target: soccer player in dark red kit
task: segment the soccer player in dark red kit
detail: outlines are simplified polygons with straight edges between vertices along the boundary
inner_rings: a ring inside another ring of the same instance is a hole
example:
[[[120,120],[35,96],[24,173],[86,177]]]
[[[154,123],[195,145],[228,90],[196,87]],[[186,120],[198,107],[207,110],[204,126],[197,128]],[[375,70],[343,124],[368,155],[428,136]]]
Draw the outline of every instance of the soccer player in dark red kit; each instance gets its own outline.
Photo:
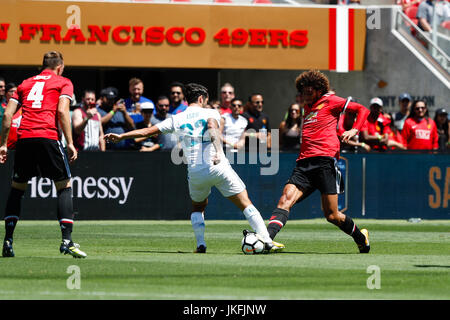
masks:
[[[319,71],[311,70],[299,75],[296,80],[296,87],[301,98],[305,104],[301,145],[296,167],[284,188],[283,193],[269,221],[268,230],[272,240],[287,222],[290,211],[294,204],[303,200],[317,189],[321,192],[321,199],[323,211],[327,221],[337,226],[344,232],[353,237],[361,253],[368,253],[370,249],[368,232],[365,228],[360,231],[351,218],[338,210],[338,194],[343,192],[343,180],[336,163],[339,158],[340,143],[337,133],[337,125],[340,115],[344,110],[346,99],[337,96],[329,92],[329,82],[327,77]],[[341,136],[342,142],[347,142],[358,133],[368,116],[369,110],[357,103],[351,102],[347,105],[346,110],[357,114],[357,118],[350,130],[344,132]]]
[[[22,107],[22,120],[17,132],[18,138],[16,149],[11,189],[7,200],[5,212],[5,236],[2,253],[3,257],[14,257],[13,245],[13,233],[20,215],[22,198],[26,190],[29,179],[35,176],[49,177],[54,183],[57,190],[57,213],[62,235],[62,242],[60,246],[60,253],[69,254],[76,258],[83,258],[87,255],[79,249],[79,245],[73,242],[71,236],[73,225],[73,207],[69,163],[77,159],[77,152],[73,144],[70,119],[69,109],[73,94],[73,86],[70,80],[61,76],[64,69],[63,55],[55,50],[45,54],[43,58],[43,69],[40,74],[23,81],[8,103],[3,120],[0,149],[0,163],[5,163],[7,159],[7,139],[11,125],[11,119],[18,109]],[[67,142],[67,155],[60,141],[60,133],[59,128],[61,128]]]

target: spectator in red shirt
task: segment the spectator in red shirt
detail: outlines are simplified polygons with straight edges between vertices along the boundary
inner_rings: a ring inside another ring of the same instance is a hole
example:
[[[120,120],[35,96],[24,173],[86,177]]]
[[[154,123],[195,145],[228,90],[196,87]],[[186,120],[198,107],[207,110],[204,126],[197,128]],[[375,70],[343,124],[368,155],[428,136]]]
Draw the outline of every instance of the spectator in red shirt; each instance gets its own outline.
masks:
[[[302,141],[296,167],[284,188],[283,193],[269,221],[268,230],[272,240],[287,222],[289,213],[294,204],[304,199],[317,189],[321,192],[321,196],[323,212],[327,220],[352,237],[358,246],[361,253],[367,253],[370,249],[368,231],[364,229],[360,231],[351,218],[338,210],[338,194],[343,193],[343,183],[342,176],[337,165],[337,159],[339,158],[340,142],[336,132],[338,121],[346,103],[346,99],[337,96],[329,92],[329,82],[327,77],[319,71],[311,70],[301,74],[296,80],[296,87],[301,96],[301,100],[305,103],[304,110]],[[363,106],[354,102],[350,102],[347,107],[347,111],[357,113],[357,119],[352,128],[342,134],[342,141],[347,142],[358,133],[370,112]]]
[[[370,99],[370,113],[365,124],[363,126],[361,130],[361,139],[371,147],[372,149],[380,151],[381,150],[387,150],[388,137],[390,131],[389,127],[390,119],[387,119],[383,114],[383,103],[381,99],[377,97]]]
[[[387,146],[389,150],[393,150],[397,149],[402,150],[406,150],[406,144],[400,131],[395,124],[394,121],[390,121],[389,123],[388,138]],[[389,115],[391,120],[392,119],[393,119],[393,115]]]
[[[64,69],[64,64],[62,54],[53,50],[45,54],[43,60],[43,71],[39,74],[23,81],[8,103],[3,120],[0,149],[0,163],[5,163],[7,159],[7,138],[9,134],[13,116],[21,107],[23,116],[18,131],[18,140],[16,146],[12,183],[5,210],[5,236],[2,253],[3,257],[14,257],[13,245],[13,233],[20,215],[22,198],[32,177],[40,175],[52,179],[57,190],[58,204],[57,213],[62,235],[62,241],[59,252],[83,259],[87,255],[79,249],[79,245],[73,243],[71,235],[73,226],[73,210],[71,180],[71,175],[68,163],[77,159],[77,152],[73,143],[69,109],[73,94],[73,86],[70,80],[61,76]],[[60,126],[67,142],[68,157],[60,141],[60,131],[58,126]]]
[[[404,11],[408,8],[414,5],[417,6],[419,5],[422,0],[397,0],[397,5],[401,5],[402,6],[402,10]]]
[[[231,106],[231,102],[235,97],[235,91],[233,86],[229,83],[226,83],[222,86],[221,91],[221,100],[220,104],[219,111],[221,115],[228,113],[232,114]]]
[[[4,92],[5,92],[5,99],[3,103],[0,105],[5,109],[6,109],[9,99],[11,98],[16,91],[17,89],[17,85],[13,83],[9,83],[7,84],[6,84]]]
[[[406,144],[408,150],[437,150],[439,146],[438,143],[438,139],[439,139],[436,125],[433,119],[429,118],[426,100],[416,100],[413,104],[411,113],[406,121],[402,131],[402,135],[405,140]]]
[[[7,142],[7,147],[10,151],[11,150],[15,149],[15,147],[17,140],[17,132],[22,116],[22,109],[20,108],[14,115],[12,118],[11,126]],[[17,90],[17,86],[13,83],[8,83],[6,86],[6,95],[5,93],[6,100],[2,107],[6,109],[8,102],[13,96],[14,94]]]

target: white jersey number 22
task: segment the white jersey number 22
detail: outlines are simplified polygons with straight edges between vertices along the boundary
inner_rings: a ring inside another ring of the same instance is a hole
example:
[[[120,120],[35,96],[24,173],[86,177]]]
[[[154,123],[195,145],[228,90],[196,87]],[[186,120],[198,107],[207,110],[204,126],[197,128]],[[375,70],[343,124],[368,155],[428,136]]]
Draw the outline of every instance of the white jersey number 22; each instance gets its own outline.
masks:
[[[41,108],[44,97],[42,93],[44,88],[45,82],[36,82],[29,93],[27,97],[28,102],[29,101],[33,101],[31,108]]]

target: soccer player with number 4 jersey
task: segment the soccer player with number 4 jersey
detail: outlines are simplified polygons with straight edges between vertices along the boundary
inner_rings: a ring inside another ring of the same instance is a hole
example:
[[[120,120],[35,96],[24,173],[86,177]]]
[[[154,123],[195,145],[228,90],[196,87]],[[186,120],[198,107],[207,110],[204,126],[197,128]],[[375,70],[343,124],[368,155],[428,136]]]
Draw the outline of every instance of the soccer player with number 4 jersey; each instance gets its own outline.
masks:
[[[71,236],[73,225],[73,207],[69,163],[77,159],[77,152],[73,144],[69,110],[73,94],[73,86],[70,80],[61,76],[64,69],[63,55],[55,50],[45,54],[43,58],[43,69],[41,73],[23,81],[8,103],[3,120],[0,149],[0,163],[5,163],[7,159],[7,139],[10,130],[12,117],[18,109],[22,108],[22,118],[20,126],[17,132],[18,138],[16,149],[11,189],[7,200],[5,212],[5,235],[2,253],[3,257],[14,257],[13,244],[13,233],[20,216],[22,198],[26,190],[29,181],[32,177],[41,176],[53,180],[57,191],[57,214],[62,234],[62,241],[59,252],[71,255],[75,258],[85,258],[86,254],[79,249],[79,245],[73,242]],[[67,142],[67,155],[60,141],[60,127]]]
[[[296,87],[304,104],[304,111],[301,147],[296,167],[284,188],[283,193],[269,221],[268,230],[273,240],[276,235],[287,222],[289,213],[294,204],[303,200],[318,188],[321,194],[322,208],[327,221],[337,226],[344,232],[353,237],[361,253],[368,253],[370,249],[368,232],[365,228],[360,231],[351,218],[338,210],[338,194],[343,192],[343,180],[336,163],[339,158],[340,143],[337,133],[337,124],[340,116],[346,109],[350,112],[356,113],[357,117],[351,129],[342,133],[341,138],[343,142],[347,142],[358,133],[367,118],[369,111],[362,105],[350,102],[329,92],[329,82],[327,77],[319,71],[312,70],[301,73],[296,80]]]
[[[112,133],[105,135],[105,140],[117,143],[124,139],[148,137],[157,134],[173,133],[177,135],[188,163],[188,182],[190,195],[192,202],[191,222],[197,243],[196,253],[206,253],[204,213],[212,187],[215,186],[221,193],[241,210],[252,228],[265,244],[265,253],[281,251],[285,246],[272,241],[260,213],[253,205],[249,199],[245,185],[240,178],[232,168],[222,149],[221,135],[219,130],[220,116],[218,111],[206,108],[209,97],[208,91],[204,86],[194,83],[186,85],[186,98],[189,105],[186,110],[151,127],[132,131],[118,135]]]

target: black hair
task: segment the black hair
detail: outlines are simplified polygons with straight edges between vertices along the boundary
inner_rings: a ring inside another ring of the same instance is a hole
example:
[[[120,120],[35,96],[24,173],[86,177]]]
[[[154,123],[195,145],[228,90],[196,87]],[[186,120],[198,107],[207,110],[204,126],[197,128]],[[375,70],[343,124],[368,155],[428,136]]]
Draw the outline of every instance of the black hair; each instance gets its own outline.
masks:
[[[441,126],[439,122],[437,121],[438,113],[436,113],[434,119],[434,121],[438,130],[440,129],[444,131],[445,136],[446,136],[448,142],[449,136],[449,126],[448,115],[444,113],[440,113],[443,114],[445,114],[447,119],[446,119],[445,123]]]
[[[248,102],[252,102],[252,97],[259,95],[262,97],[263,95],[260,93],[252,93],[248,98]]]
[[[6,84],[5,88],[5,92],[7,92],[11,89],[13,88],[17,88],[17,85],[16,84],[11,82],[11,83]]]
[[[160,97],[159,95],[156,101],[165,100],[163,99],[168,99],[169,101],[169,98],[168,97],[164,95],[160,95]]]
[[[209,96],[208,89],[202,85],[194,83],[190,83],[185,86],[186,92],[185,97],[188,103],[189,104],[197,102],[199,97],[202,96],[205,98],[209,98]]]
[[[420,100],[414,100],[411,107],[411,111],[408,117],[409,118],[414,118],[416,114],[415,112],[415,108],[418,102],[423,102],[426,108],[425,118],[427,121],[428,124],[429,117],[429,113],[427,105],[427,101],[426,100],[422,100],[418,99]]]
[[[230,102],[232,105],[235,101],[239,101],[243,102],[243,100],[239,98],[235,98],[237,97],[233,98]]]
[[[288,114],[286,120],[285,119],[286,127],[289,128],[290,128],[294,126],[294,124],[297,124],[300,129],[302,119],[301,112],[302,112],[302,108],[296,103],[294,103],[290,105],[287,111]],[[299,106],[299,117],[296,119],[292,118],[290,112],[292,108],[295,105]]]
[[[180,87],[182,90],[182,92],[185,96],[185,85],[183,83],[176,81],[174,82],[172,82],[169,86],[170,91],[173,87]]]

